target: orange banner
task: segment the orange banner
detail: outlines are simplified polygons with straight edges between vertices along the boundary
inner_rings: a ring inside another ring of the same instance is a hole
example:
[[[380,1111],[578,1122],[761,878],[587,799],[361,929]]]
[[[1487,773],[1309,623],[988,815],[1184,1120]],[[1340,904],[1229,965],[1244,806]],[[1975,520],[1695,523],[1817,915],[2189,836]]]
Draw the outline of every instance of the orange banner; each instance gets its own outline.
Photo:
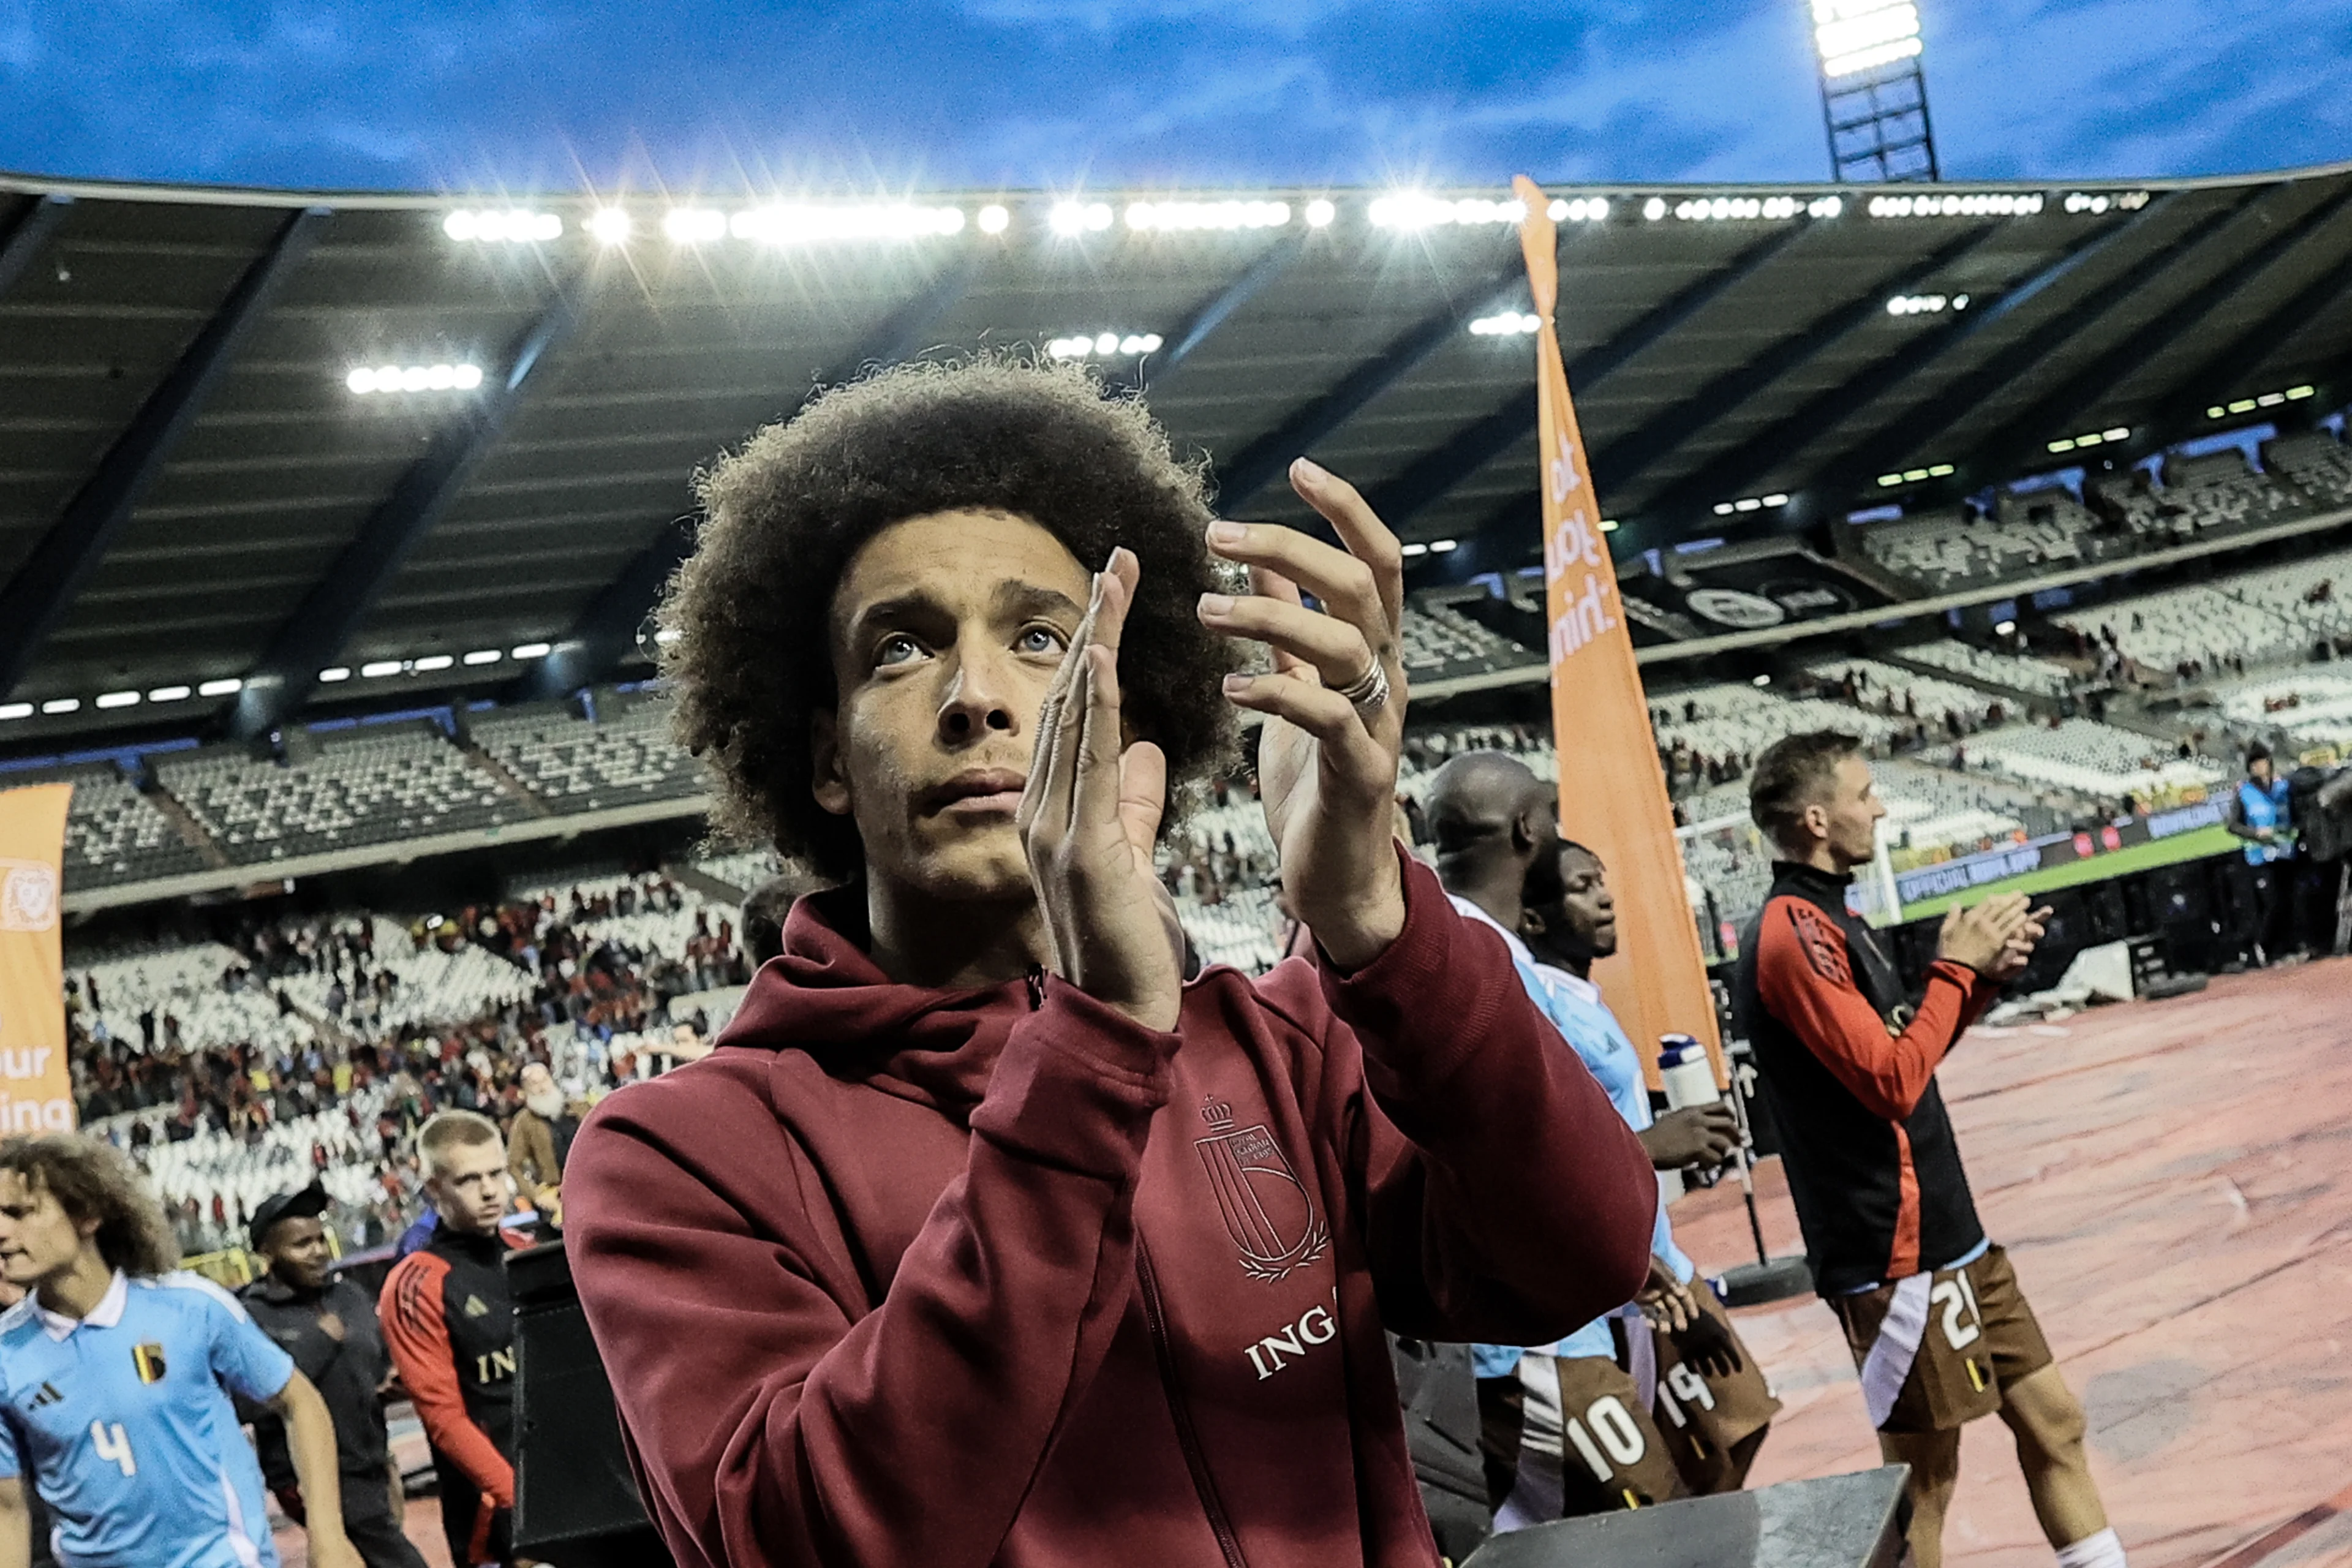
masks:
[[[1562,835],[1590,847],[1602,860],[1616,910],[1619,954],[1594,966],[1593,978],[1641,1052],[1649,1082],[1657,1086],[1656,1042],[1663,1033],[1685,1033],[1705,1042],[1720,1084],[1727,1082],[1716,1016],[1661,764],[1569,389],[1554,321],[1559,291],[1556,227],[1546,194],[1522,176],[1514,186],[1526,209],[1520,233],[1538,328],[1537,383],[1549,659]]]
[[[71,784],[52,784],[0,792],[0,1132],[9,1135],[72,1131],[77,1121],[67,1058],[60,927],[61,860]]]

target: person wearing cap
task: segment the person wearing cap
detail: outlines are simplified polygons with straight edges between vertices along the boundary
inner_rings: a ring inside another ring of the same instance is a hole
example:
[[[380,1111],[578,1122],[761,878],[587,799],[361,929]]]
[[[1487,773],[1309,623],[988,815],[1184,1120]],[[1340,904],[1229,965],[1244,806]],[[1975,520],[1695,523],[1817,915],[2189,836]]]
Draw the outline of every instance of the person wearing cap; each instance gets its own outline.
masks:
[[[249,1244],[267,1271],[239,1294],[247,1312],[320,1391],[332,1420],[345,1533],[369,1568],[425,1568],[425,1561],[403,1531],[405,1505],[398,1471],[391,1458],[380,1393],[390,1381],[391,1363],[378,1323],[373,1296],[356,1281],[333,1275],[322,1215],[330,1201],[322,1187],[315,1184],[299,1191],[274,1195],[258,1205],[248,1225]],[[282,1425],[265,1411],[254,1415],[255,1430],[265,1478],[290,1517],[304,1518]]]

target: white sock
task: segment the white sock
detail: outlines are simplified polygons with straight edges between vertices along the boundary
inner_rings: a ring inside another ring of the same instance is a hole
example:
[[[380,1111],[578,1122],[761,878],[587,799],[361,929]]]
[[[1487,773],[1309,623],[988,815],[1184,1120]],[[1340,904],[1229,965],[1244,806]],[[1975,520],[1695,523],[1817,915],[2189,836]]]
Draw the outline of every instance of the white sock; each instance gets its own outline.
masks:
[[[2056,1555],[2058,1568],[2127,1568],[2126,1555],[2115,1530],[2111,1527],[2058,1550]]]

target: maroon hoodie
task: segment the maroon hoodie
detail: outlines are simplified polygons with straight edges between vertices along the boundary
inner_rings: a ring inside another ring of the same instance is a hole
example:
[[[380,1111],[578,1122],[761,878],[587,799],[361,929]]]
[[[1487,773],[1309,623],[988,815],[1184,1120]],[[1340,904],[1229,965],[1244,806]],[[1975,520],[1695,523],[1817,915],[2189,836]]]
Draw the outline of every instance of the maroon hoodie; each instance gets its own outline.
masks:
[[[1433,1564],[1381,1329],[1444,1341],[1545,1343],[1631,1298],[1646,1278],[1656,1184],[1644,1152],[1601,1089],[1527,998],[1500,939],[1454,912],[1427,868],[1407,860],[1407,924],[1387,953],[1348,978],[1296,960],[1258,980],[1216,967],[1185,989],[1178,1030],[1157,1034],[1053,977],[957,992],[892,984],[840,929],[863,929],[835,894],[803,900],[711,1057],[608,1098],[578,1133],[563,1184],[573,1273],[615,1392],[642,1495],[681,1566],[788,1564],[850,1568],[1328,1568]]]

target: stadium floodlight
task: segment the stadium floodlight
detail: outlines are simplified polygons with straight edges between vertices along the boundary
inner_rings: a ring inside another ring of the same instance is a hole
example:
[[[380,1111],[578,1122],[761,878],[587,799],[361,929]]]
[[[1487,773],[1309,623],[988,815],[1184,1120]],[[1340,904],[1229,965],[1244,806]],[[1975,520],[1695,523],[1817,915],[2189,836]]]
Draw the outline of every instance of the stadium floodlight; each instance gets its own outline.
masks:
[[[2316,386],[2305,384],[2285,389],[2232,400],[2227,403],[2210,406],[2205,411],[2207,418],[2216,420],[2229,416],[2282,405],[2290,402],[2307,400],[2316,395]]]
[[[908,239],[951,235],[963,229],[967,217],[961,207],[898,204],[782,204],[737,211],[729,220],[728,228],[736,237],[779,245],[869,239]]]
[[[1011,219],[1010,210],[1004,205],[991,203],[981,207],[977,215],[977,226],[982,232],[992,235],[1003,234],[1009,226]]]
[[[1074,359],[1088,357],[1132,356],[1158,352],[1164,341],[1159,333],[1123,333],[1108,331],[1094,333],[1076,333],[1051,339],[1046,345],[1046,353],[1054,359]]]
[[[1055,203],[1049,212],[1049,226],[1055,234],[1065,236],[1076,236],[1090,232],[1100,232],[1110,227],[1113,217],[1112,208],[1106,203],[1088,203],[1068,200]]]
[[[399,659],[368,661],[360,667],[358,674],[363,679],[373,679],[387,678],[401,673],[403,666]]]
[[[80,707],[79,700],[73,698],[59,698],[43,701],[40,705],[40,711],[46,715],[61,715],[78,711]]]
[[[1786,493],[1774,493],[1763,496],[1742,498],[1736,500],[1717,503],[1712,508],[1716,516],[1727,516],[1784,507],[1790,503],[1791,497]]]
[[[499,650],[494,648],[470,651],[463,656],[462,663],[468,667],[478,667],[497,663],[504,657]]]
[[[1685,199],[1674,205],[1673,215],[1680,221],[1768,220],[1778,221],[1792,219],[1800,216],[1821,216],[1810,214],[1808,199],[1795,196],[1748,197],[1720,195]]]
[[[95,706],[101,710],[111,710],[135,706],[142,700],[140,692],[133,690],[121,690],[100,694],[95,700]]]
[[[198,696],[211,698],[236,695],[244,689],[245,682],[240,678],[224,678],[203,681],[198,688]]]
[[[1129,228],[1139,231],[1228,231],[1280,227],[1290,223],[1292,213],[1289,204],[1279,200],[1234,200],[1212,201],[1138,201],[1127,205],[1123,219]]]
[[[1812,0],[1815,42],[1824,77],[1832,80],[1918,56],[1921,52],[1920,18],[1913,0]]]
[[[1601,531],[1605,533],[1617,531],[1622,525],[1619,520],[1612,519],[1602,519],[1599,525]]]
[[[1537,315],[1514,311],[1507,311],[1492,316],[1475,319],[1469,323],[1468,331],[1474,335],[1507,337],[1533,334],[1541,329],[1541,319]]]
[[[187,700],[193,693],[193,689],[184,683],[160,687],[151,689],[147,694],[147,700],[152,703],[169,703]]]
[[[35,711],[34,705],[28,702],[16,701],[0,704],[0,721],[12,721],[29,717]]]
[[[1410,231],[1440,226],[1468,226],[1517,225],[1527,216],[1523,202],[1469,197],[1448,199],[1417,192],[1400,192],[1376,198],[1370,203],[1367,213],[1373,226]]]
[[[442,222],[445,234],[451,239],[462,242],[506,243],[543,243],[559,238],[563,231],[562,218],[557,214],[520,208],[500,210],[457,209],[447,214]]]
[[[596,209],[584,225],[590,234],[599,244],[608,247],[626,243],[634,231],[634,222],[628,212],[616,206]]]
[[[338,683],[349,680],[352,677],[353,671],[348,667],[338,666],[320,669],[317,677],[319,682],[325,684]]]
[[[456,661],[452,656],[442,654],[421,657],[413,661],[413,668],[416,672],[425,673],[436,672],[451,668]]]
[[[1971,297],[1965,292],[1948,297],[1941,294],[1892,296],[1886,302],[1886,310],[1890,315],[1898,316],[1941,313],[1946,310],[1962,311],[1969,308]]]
[[[1751,679],[1751,685],[1758,689],[1769,688],[1772,682],[1772,676],[1769,673],[1759,673]]]
[[[1921,68],[1921,18],[1915,0],[1811,0],[1810,9],[1833,174],[1840,180],[1937,180],[1939,176]]]
[[[520,661],[544,657],[551,651],[551,645],[546,642],[531,642],[514,647],[510,651],[512,657]]]
[[[2010,216],[2033,216],[2043,211],[2046,197],[2041,193],[1979,192],[1968,194],[1873,196],[1866,208],[1873,218],[1904,218]]]
[[[2067,438],[2062,438],[2046,443],[2047,450],[2053,454],[2061,454],[2078,449],[2090,448],[2127,440],[2131,433],[2129,427],[2112,427],[2104,430],[2089,432]]]
[[[383,394],[474,390],[480,385],[484,375],[478,365],[442,363],[430,365],[356,366],[347,373],[344,383],[352,393],[362,395]]]
[[[1402,557],[1410,559],[1425,556],[1428,552],[1428,544],[1419,542],[1402,543],[1400,548],[1400,552]]]
[[[675,244],[690,245],[708,243],[724,237],[729,227],[727,215],[715,209],[694,207],[673,208],[665,215],[662,226],[666,237]]]
[[[1878,476],[1877,482],[1881,488],[1894,488],[1908,483],[1923,482],[1931,479],[1949,477],[1956,472],[1955,466],[1946,463]]]
[[[1555,198],[1548,204],[1547,214],[1555,222],[1603,222],[1609,216],[1610,205],[1605,197],[1577,197],[1573,198]]]
[[[1992,631],[1998,636],[2008,637],[2015,632],[2017,624],[2014,620],[2006,619],[1993,625]]]
[[[1307,225],[1314,228],[1328,227],[1335,220],[1337,216],[1337,205],[1326,198],[1315,198],[1306,204],[1303,215]]]
[[[1429,548],[1432,553],[1448,553],[1458,548],[1458,541],[1452,539],[1440,539],[1430,542]]]
[[[2137,211],[2147,205],[2151,195],[2143,189],[2135,191],[2093,193],[2074,192],[2067,193],[2061,203],[2063,211],[2071,215],[2102,216],[2111,210],[2128,212]]]

